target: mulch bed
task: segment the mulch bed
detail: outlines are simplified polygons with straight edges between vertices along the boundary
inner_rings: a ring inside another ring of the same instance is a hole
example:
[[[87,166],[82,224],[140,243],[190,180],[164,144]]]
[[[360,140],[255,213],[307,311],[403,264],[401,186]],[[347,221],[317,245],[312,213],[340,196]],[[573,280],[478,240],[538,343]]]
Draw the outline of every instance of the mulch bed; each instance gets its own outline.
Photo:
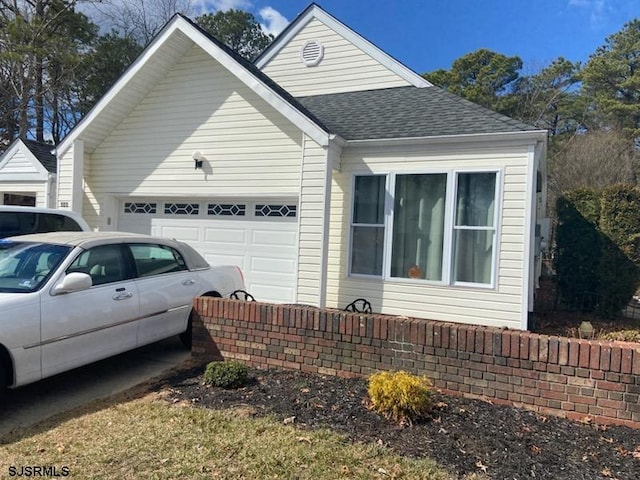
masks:
[[[168,390],[170,400],[186,401],[198,407],[218,409],[241,407],[261,416],[268,415],[303,429],[327,428],[345,435],[354,442],[371,442],[383,445],[401,455],[432,458],[440,465],[459,476],[476,472],[495,480],[518,479],[545,479],[562,480],[585,479],[608,479],[633,480],[640,479],[640,431],[618,426],[605,427],[542,415],[527,410],[495,405],[481,401],[436,394],[433,399],[438,406],[430,419],[413,425],[398,426],[367,409],[363,401],[366,397],[366,381],[362,379],[348,379],[277,370],[251,370],[252,380],[248,386],[235,390],[227,390],[201,385],[202,366],[179,372],[163,381],[162,387]]]

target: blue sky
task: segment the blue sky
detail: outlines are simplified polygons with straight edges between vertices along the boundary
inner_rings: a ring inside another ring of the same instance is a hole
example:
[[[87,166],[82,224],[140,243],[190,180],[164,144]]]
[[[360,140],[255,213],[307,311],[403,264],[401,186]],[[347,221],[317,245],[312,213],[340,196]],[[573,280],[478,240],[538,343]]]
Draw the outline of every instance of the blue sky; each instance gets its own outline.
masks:
[[[455,59],[480,48],[487,48],[506,55],[519,55],[524,62],[523,74],[533,74],[559,56],[575,61],[586,61],[596,48],[604,44],[607,36],[620,30],[625,23],[640,16],[640,0],[317,0],[316,3],[332,15],[418,73],[422,73],[440,68],[448,69]],[[276,33],[311,3],[306,0],[197,0],[202,8],[212,12],[217,9],[238,8],[252,12],[265,28]]]

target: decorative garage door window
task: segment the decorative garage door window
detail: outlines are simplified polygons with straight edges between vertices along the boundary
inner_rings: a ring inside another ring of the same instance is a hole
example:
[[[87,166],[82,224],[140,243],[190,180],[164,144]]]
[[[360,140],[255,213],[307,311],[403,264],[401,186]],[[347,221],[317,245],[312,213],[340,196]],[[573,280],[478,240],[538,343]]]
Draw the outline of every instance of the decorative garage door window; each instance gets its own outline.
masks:
[[[225,216],[230,217],[245,216],[246,210],[246,205],[242,204],[208,204],[207,210],[207,214],[213,216]]]
[[[141,202],[137,203],[131,202],[124,202],[124,213],[132,213],[151,214],[155,214],[157,210],[157,203],[151,203]]]
[[[288,222],[297,220],[297,204],[284,201],[267,203],[247,201],[222,201],[218,202],[196,201],[167,201],[147,199],[136,201],[124,201],[121,205],[121,213],[130,218],[141,216],[159,218],[169,218],[174,217],[228,220],[246,221],[256,220],[273,222],[278,221]]]
[[[183,215],[198,215],[199,211],[199,204],[195,203],[165,203],[164,208],[164,214]]]
[[[297,205],[290,205],[270,204],[266,205],[258,204],[255,207],[255,217],[296,217],[297,209]]]

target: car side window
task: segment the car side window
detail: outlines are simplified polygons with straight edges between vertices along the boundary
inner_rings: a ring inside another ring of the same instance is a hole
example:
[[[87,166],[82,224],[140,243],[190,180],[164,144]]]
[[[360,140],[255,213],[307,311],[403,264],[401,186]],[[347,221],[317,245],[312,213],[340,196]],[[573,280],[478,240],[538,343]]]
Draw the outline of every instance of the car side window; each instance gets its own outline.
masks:
[[[57,231],[81,231],[82,229],[75,220],[64,215],[45,213],[38,213],[38,224],[35,233],[43,233]]]
[[[129,247],[133,256],[139,277],[145,277],[170,273],[179,271],[188,270],[183,257],[178,251],[168,246],[152,244],[130,244]]]
[[[126,280],[130,278],[125,262],[120,244],[114,245],[105,245],[94,247],[80,254],[68,268],[66,273],[78,272],[90,274],[94,286]]]

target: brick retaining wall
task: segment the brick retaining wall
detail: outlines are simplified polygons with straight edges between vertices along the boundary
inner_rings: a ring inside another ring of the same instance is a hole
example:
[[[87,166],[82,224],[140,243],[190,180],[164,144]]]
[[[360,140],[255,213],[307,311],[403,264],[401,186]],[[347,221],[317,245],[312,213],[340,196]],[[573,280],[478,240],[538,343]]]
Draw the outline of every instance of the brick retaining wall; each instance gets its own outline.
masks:
[[[293,369],[322,374],[345,376],[365,376],[380,370],[404,370],[428,376],[437,387],[449,393],[479,398],[579,420],[620,424],[640,429],[640,345],[632,343],[592,341],[543,335],[522,331],[456,324],[394,316],[356,314],[304,306],[290,306],[201,297],[195,300],[193,356],[200,359],[238,359],[250,366]]]

